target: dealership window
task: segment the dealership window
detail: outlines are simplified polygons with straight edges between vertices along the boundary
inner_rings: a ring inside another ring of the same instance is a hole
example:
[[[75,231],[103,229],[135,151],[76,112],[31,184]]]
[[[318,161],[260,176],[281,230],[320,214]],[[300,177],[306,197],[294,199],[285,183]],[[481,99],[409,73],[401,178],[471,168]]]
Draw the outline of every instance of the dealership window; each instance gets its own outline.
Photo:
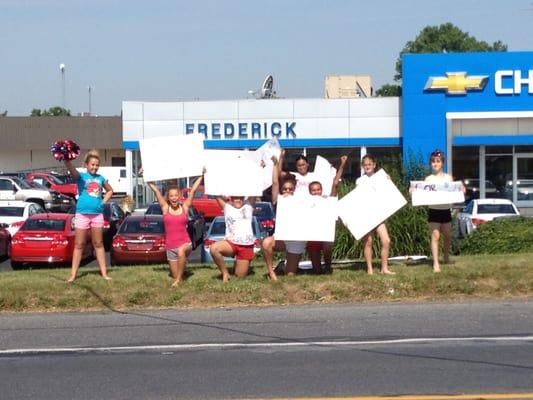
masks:
[[[480,152],[478,146],[457,146],[452,148],[452,170],[454,179],[463,181],[466,189],[465,200],[467,202],[472,199],[480,198],[481,188],[479,178],[479,162]],[[486,182],[489,186],[490,184]]]
[[[504,197],[512,200],[512,185],[507,185],[508,180],[512,182],[513,173],[513,146],[485,146],[485,174],[487,183],[486,196],[484,197]]]
[[[384,168],[385,170],[398,167],[402,159],[402,149],[398,146],[391,146],[387,147],[366,147],[366,153],[374,156],[377,162],[377,168]]]

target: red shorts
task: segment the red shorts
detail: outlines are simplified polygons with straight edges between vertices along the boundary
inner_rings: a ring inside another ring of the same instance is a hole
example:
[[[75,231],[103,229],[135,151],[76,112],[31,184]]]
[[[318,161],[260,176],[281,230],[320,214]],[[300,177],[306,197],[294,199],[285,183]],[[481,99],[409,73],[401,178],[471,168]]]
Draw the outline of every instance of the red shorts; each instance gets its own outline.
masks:
[[[240,245],[232,243],[233,242],[228,241],[228,242],[231,247],[233,252],[234,252],[236,260],[246,260],[250,261],[253,260],[254,256],[255,256],[253,248],[254,248],[254,245]]]
[[[307,243],[307,250],[310,252],[317,252],[321,251],[323,246],[323,242],[319,241],[310,241],[308,242]]]

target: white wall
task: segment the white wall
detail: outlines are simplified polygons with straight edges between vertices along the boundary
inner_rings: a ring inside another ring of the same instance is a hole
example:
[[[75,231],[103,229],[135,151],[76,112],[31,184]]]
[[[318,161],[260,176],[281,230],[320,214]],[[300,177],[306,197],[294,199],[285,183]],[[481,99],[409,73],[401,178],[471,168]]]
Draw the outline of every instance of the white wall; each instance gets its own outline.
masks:
[[[400,102],[398,97],[384,98],[342,99],[291,99],[215,101],[175,102],[123,102],[123,141],[137,141],[144,138],[185,134],[185,124],[240,123],[266,123],[279,122],[283,124],[295,122],[296,139],[329,138],[397,138],[401,137],[400,126]],[[235,137],[227,140],[237,140],[239,136]]]

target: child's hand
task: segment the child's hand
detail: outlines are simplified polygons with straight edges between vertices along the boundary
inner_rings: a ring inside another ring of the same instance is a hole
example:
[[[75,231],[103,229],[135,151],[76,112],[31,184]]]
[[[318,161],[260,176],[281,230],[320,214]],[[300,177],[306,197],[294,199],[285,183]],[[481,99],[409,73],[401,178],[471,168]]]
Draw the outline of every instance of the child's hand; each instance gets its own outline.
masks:
[[[343,155],[342,157],[341,155],[340,161],[341,165],[344,165],[347,161],[348,157],[347,155]]]

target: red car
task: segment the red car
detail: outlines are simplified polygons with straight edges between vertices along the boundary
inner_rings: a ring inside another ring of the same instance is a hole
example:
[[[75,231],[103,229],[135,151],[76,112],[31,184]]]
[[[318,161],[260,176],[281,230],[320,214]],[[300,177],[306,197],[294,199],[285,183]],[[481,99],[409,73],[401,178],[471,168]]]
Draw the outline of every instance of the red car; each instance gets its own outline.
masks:
[[[164,224],[162,215],[129,215],[121,224],[116,235],[114,236],[110,252],[111,265],[126,264],[158,264],[167,262],[166,253]]]
[[[70,214],[54,213],[47,214],[35,214],[29,217],[12,239],[11,246],[11,265],[13,269],[21,269],[25,263],[71,263],[74,245],[74,215]],[[84,259],[92,256],[93,250],[90,240],[88,240],[81,257]]]
[[[205,218],[210,220],[217,216],[223,215],[223,211],[219,205],[217,201],[215,196],[208,195],[204,193],[204,187],[200,186],[196,192],[194,193],[194,197],[192,203],[195,208],[201,213],[203,214]],[[185,201],[188,197],[190,192],[190,188],[184,188],[181,192],[181,197],[180,201]]]
[[[52,174],[43,172],[35,172],[33,173],[29,173],[26,175],[26,179],[31,182],[35,182],[49,189],[54,190],[60,193],[71,197],[77,200],[78,194],[78,189],[76,183],[65,183]]]

